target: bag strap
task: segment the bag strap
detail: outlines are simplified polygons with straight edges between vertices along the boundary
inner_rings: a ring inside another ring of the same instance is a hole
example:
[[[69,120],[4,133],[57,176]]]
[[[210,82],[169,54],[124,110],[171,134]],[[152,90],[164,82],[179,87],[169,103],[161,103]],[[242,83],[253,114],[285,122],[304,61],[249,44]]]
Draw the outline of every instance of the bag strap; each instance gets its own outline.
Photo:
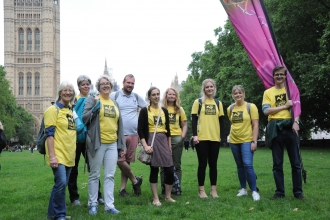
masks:
[[[161,106],[160,108],[159,106],[160,110],[159,111],[157,120],[154,133],[152,140],[151,147],[153,147],[153,145],[156,133],[159,121],[160,117],[160,114],[162,110]]]

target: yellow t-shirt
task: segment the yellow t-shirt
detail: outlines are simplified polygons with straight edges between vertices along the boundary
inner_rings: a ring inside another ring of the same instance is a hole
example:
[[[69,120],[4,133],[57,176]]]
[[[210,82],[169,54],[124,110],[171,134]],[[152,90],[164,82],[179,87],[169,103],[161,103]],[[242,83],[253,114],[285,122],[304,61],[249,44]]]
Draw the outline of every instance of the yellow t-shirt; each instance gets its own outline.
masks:
[[[202,105],[200,113],[198,120],[198,126],[197,131],[198,139],[201,141],[205,140],[214,141],[220,141],[220,130],[219,117],[224,115],[223,106],[221,102],[219,100],[219,109],[216,105],[216,102],[212,99],[206,99],[204,103],[202,103]],[[193,104],[191,112],[191,114],[198,114],[199,103],[197,98]]]
[[[156,131],[157,133],[162,132],[167,132],[166,127],[166,120],[164,111],[159,107],[158,109],[155,109],[150,106],[150,108],[148,111],[148,117],[149,131],[150,133],[155,131],[155,129],[159,112],[160,110],[161,112],[161,113],[157,129]]]
[[[100,95],[101,108],[100,106],[100,127],[101,139],[101,143],[107,143],[107,144],[111,143],[116,142],[118,138],[117,135],[118,126],[119,112],[118,108],[117,108],[114,103],[111,99],[105,100],[107,99],[103,99]]]
[[[186,115],[183,108],[181,106],[180,109],[180,113],[175,113],[174,106],[168,106],[167,108],[169,115],[169,120],[171,136],[181,136],[182,134],[182,130],[180,126],[181,122],[185,121],[187,120]],[[182,121],[179,121],[180,120]]]
[[[230,135],[230,139],[229,142],[235,144],[247,142],[251,142],[253,140],[252,121],[250,120],[258,120],[259,118],[258,110],[255,104],[251,103],[250,108],[250,115],[248,112],[247,108],[247,104],[246,102],[241,106],[237,106],[235,105],[230,115],[230,105],[227,109],[228,116],[230,116],[229,119],[231,123]]]
[[[69,108],[63,107],[61,110],[58,106],[58,111],[55,106],[50,106],[44,113],[44,120],[45,128],[52,126],[56,127],[54,135],[54,146],[55,154],[59,164],[62,164],[68,167],[73,167],[75,164],[76,140],[76,128],[72,113],[72,112]],[[50,161],[48,149],[48,144],[46,140],[46,161],[48,165]]]
[[[271,87],[264,92],[263,98],[262,105],[269,104],[271,108],[285,105],[288,99],[287,96],[286,92],[285,87],[284,87],[280,89],[276,89],[275,87]],[[291,118],[290,110],[286,109],[271,115],[268,115],[268,121],[273,120],[282,120],[286,119]]]

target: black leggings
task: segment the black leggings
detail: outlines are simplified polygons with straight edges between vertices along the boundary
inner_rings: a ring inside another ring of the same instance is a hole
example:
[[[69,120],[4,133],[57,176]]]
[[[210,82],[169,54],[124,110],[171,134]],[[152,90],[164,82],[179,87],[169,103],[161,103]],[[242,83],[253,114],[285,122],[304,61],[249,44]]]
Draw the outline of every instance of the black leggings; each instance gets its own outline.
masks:
[[[168,185],[172,185],[174,180],[174,166],[170,166],[172,167],[163,167],[164,171],[164,183]],[[157,183],[158,181],[158,179],[159,167],[156,167],[150,166],[150,173],[149,182],[152,183]]]
[[[209,174],[211,186],[216,185],[217,181],[217,163],[220,147],[220,142],[212,141],[201,141],[196,145],[196,149],[198,158],[198,173],[197,171],[198,182],[199,186],[204,186],[206,171],[207,163],[209,166]]]

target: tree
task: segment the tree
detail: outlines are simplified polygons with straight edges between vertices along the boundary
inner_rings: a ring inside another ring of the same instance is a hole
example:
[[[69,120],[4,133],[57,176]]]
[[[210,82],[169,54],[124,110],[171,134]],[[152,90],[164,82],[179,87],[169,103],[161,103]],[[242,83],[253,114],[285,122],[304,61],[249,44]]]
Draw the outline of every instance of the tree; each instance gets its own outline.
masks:
[[[27,144],[33,142],[33,119],[32,115],[27,112],[26,110],[21,107],[17,106],[16,101],[10,89],[8,80],[5,77],[6,73],[3,66],[0,66],[0,86],[1,90],[0,103],[0,119],[4,126],[4,131],[8,140],[17,137],[19,140],[20,144]]]

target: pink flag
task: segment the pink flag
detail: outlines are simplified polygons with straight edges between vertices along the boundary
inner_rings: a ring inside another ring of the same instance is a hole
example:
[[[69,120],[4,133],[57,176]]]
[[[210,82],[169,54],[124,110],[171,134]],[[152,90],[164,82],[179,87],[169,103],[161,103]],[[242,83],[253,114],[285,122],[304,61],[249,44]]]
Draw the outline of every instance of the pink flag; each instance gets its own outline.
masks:
[[[273,68],[277,65],[285,65],[281,57],[277,48],[275,36],[272,29],[271,24],[267,21],[268,19],[267,11],[262,9],[265,8],[262,0],[220,0],[227,13],[229,18],[233,25],[247,53],[266,89],[274,86],[274,80],[272,74]],[[288,94],[293,103],[293,111],[294,117],[300,116],[301,112],[300,97],[299,91],[289,71],[287,74],[287,88]]]

